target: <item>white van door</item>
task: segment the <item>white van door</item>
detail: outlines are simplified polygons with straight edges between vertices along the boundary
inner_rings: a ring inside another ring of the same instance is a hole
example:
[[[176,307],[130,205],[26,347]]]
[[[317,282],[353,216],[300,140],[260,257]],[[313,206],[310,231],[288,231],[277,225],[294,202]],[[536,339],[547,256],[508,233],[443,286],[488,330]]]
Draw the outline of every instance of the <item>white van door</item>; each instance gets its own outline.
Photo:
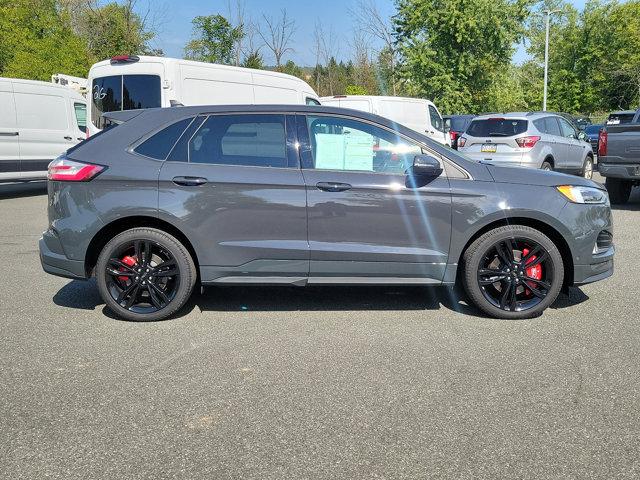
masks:
[[[77,142],[71,134],[69,122],[68,102],[62,89],[52,88],[26,83],[14,82],[14,94],[18,129],[20,140],[20,164],[21,178],[44,178],[49,162],[65,151]]]
[[[434,140],[439,143],[450,146],[450,142],[446,134],[444,124],[442,117],[437,109],[433,104],[428,104],[428,114],[429,126],[426,132],[427,135]]]
[[[18,179],[19,174],[19,134],[17,126],[15,104],[14,100],[12,82],[0,79],[0,106],[2,106],[2,113],[0,116],[0,180]]]

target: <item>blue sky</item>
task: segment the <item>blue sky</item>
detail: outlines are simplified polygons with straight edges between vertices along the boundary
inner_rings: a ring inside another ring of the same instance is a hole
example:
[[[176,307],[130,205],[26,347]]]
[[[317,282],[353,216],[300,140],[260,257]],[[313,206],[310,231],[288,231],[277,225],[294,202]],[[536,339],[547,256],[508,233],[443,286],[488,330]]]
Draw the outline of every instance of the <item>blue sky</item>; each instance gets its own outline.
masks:
[[[353,20],[349,14],[349,8],[354,8],[358,0],[324,0],[315,2],[295,0],[244,0],[246,16],[259,20],[264,12],[268,16],[278,16],[281,9],[286,8],[288,15],[295,20],[297,29],[294,38],[294,52],[285,57],[303,65],[312,65],[315,61],[313,50],[313,32],[316,22],[320,22],[326,32],[332,28],[336,35],[341,57],[350,57],[349,41],[353,34],[354,26]],[[163,11],[159,34],[153,43],[154,47],[161,48],[168,57],[182,57],[184,45],[190,40],[192,28],[191,20],[198,15],[207,15],[219,13],[228,17],[228,3],[235,4],[235,0],[200,0],[156,1],[147,0],[153,9]],[[394,0],[377,0],[379,10],[390,17],[395,11]],[[524,49],[520,47],[514,58],[518,62],[527,58]],[[266,62],[270,64],[274,62],[268,51],[264,48],[262,52]],[[572,4],[581,9],[586,0],[572,0]],[[146,5],[144,0],[138,6]]]

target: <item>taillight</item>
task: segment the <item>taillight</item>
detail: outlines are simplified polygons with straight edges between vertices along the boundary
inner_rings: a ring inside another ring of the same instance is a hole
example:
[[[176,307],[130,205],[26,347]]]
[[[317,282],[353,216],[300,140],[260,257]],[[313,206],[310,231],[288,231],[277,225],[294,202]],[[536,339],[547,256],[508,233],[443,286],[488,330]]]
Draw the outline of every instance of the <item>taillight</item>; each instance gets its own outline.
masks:
[[[466,143],[467,139],[465,137],[461,137],[458,139],[457,146],[460,147],[464,147]]]
[[[598,156],[606,156],[607,154],[607,150],[608,134],[606,130],[603,129],[599,131],[598,148]]]
[[[70,160],[64,157],[60,157],[49,164],[48,171],[48,179],[52,181],[89,182],[107,168],[100,165],[91,164]]]
[[[522,137],[515,139],[516,142],[520,148],[533,148],[538,141],[539,141],[541,137],[539,136],[529,136],[525,137]]]
[[[458,133],[452,130],[448,133],[450,134],[450,138],[452,143],[455,142],[456,138],[458,137]]]

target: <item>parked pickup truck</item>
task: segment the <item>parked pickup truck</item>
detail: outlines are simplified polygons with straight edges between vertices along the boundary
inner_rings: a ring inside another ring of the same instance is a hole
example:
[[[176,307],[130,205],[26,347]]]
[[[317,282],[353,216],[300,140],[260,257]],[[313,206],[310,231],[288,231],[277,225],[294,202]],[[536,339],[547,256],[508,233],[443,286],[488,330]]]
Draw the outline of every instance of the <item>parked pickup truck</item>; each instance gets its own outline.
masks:
[[[640,185],[640,108],[635,114],[631,123],[621,124],[606,124],[600,132],[598,151],[598,167],[600,174],[606,178],[606,185],[612,204],[622,204],[628,201],[633,186]]]

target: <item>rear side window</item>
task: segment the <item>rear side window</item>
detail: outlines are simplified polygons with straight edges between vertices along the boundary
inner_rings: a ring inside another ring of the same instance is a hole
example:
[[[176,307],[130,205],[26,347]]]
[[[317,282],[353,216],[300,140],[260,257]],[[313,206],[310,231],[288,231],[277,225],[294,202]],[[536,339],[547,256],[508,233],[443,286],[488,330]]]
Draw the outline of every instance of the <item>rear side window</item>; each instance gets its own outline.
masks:
[[[528,128],[528,121],[521,119],[495,118],[488,119],[473,120],[469,126],[466,133],[475,137],[506,137],[518,135],[524,133]]]
[[[209,117],[195,135],[189,140],[189,162],[224,165],[272,167],[287,168],[285,115],[221,115]]]
[[[470,119],[463,117],[451,117],[449,120],[450,125],[449,125],[451,130],[458,132],[464,132],[466,129],[469,123]]]
[[[546,133],[551,135],[558,136],[562,136],[558,122],[557,118],[551,117],[546,117],[545,119],[544,117],[545,131]]]
[[[313,98],[309,97],[307,97],[305,103],[307,104],[305,105],[318,106],[322,104],[317,100]]]
[[[134,151],[139,154],[152,158],[160,160],[165,160],[176,143],[182,134],[194,118],[191,117],[177,122],[161,130],[136,147]]]

